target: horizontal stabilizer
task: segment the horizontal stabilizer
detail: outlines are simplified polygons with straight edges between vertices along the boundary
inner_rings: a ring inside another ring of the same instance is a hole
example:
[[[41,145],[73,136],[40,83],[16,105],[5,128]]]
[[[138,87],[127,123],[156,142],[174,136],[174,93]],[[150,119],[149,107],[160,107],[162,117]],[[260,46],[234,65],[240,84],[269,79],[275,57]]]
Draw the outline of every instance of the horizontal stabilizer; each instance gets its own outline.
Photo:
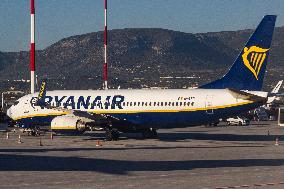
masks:
[[[227,89],[229,93],[237,99],[249,100],[251,101],[258,102],[263,101],[267,101],[267,98],[265,97],[260,96],[246,92],[237,90],[235,89]]]

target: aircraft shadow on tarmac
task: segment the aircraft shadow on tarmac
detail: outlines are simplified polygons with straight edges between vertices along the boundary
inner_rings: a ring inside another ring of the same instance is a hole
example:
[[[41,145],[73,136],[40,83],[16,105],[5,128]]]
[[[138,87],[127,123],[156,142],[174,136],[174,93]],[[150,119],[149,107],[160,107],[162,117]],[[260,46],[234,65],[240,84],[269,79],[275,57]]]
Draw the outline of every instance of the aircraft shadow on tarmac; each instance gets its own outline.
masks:
[[[191,140],[205,140],[224,141],[274,141],[278,137],[279,140],[283,140],[284,138],[283,136],[275,135],[248,135],[228,134],[223,134],[203,133],[194,133],[190,132],[186,133],[187,132],[184,132],[180,133],[159,133],[159,140],[164,141],[180,141],[188,139]]]
[[[235,145],[210,146],[210,144],[207,146],[171,146],[167,147],[163,146],[150,146],[132,145],[128,145],[125,147],[116,147],[112,148],[108,147],[107,148],[95,147],[86,147],[80,148],[82,147],[72,148],[67,148],[69,147],[63,148],[46,148],[42,149],[38,148],[18,148],[0,149],[0,153],[34,153],[55,152],[66,152],[87,151],[97,151],[95,150],[102,151],[113,151],[134,150],[161,150],[182,149],[208,149],[229,148],[255,148],[268,147],[264,145]],[[0,160],[2,155],[3,154],[0,154]]]
[[[101,159],[97,159],[74,157],[41,156],[23,155],[14,155],[2,154],[0,157],[0,171],[92,171],[110,174],[128,174],[128,172],[137,171],[164,171],[185,170],[189,170],[201,168],[207,168],[242,167],[265,166],[280,166],[284,165],[284,159],[246,159],[224,160],[198,160],[176,161],[137,161],[117,160]]]
[[[198,132],[192,131],[194,132],[172,132],[166,133],[164,132],[159,134],[158,140],[163,141],[181,142],[183,140],[204,140],[225,141],[273,141],[277,138],[280,140],[284,140],[284,136],[276,135],[247,135],[241,134],[243,135],[233,134],[220,134],[212,133]],[[119,140],[123,140],[134,139],[141,140],[143,139],[141,135],[140,134],[130,133],[123,133]],[[100,139],[100,140],[104,140],[104,134],[98,133],[97,134],[87,135],[85,136],[89,136],[89,138],[85,138],[82,140],[95,140],[93,141]]]

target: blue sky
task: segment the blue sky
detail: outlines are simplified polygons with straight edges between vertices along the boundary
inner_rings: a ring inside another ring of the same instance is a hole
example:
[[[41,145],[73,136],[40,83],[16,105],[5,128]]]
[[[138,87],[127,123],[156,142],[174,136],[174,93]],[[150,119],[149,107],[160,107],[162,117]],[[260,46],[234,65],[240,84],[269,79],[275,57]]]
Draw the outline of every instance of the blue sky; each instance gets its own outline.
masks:
[[[261,19],[266,14],[278,14],[277,26],[284,26],[284,0],[108,0],[108,29],[129,28],[162,28],[192,33],[220,31],[230,31],[251,28],[255,28]],[[103,16],[104,12],[103,0],[36,0],[36,49],[43,49],[61,39],[70,36],[103,30],[104,20]],[[1,0],[0,9],[0,51],[17,51],[29,49],[30,33],[30,19],[29,4],[30,0]]]

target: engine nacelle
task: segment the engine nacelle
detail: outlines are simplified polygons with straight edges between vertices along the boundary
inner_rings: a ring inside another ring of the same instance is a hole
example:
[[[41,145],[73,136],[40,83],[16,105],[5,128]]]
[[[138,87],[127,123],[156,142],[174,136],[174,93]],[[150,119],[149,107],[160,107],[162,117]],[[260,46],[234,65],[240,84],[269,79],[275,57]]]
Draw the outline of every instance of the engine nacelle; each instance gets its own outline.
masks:
[[[62,115],[64,116],[59,116],[54,118],[51,122],[51,130],[56,132],[63,133],[77,133],[75,134],[83,133],[86,129],[86,123],[79,118],[79,117],[72,115]]]

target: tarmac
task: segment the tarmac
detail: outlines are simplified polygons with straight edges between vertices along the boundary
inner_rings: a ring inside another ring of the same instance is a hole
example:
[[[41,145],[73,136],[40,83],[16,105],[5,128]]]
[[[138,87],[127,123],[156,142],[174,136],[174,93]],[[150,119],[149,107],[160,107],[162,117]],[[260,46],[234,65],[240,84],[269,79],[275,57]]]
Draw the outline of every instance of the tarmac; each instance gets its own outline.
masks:
[[[0,133],[0,188],[91,188],[121,188],[125,189],[132,188],[149,188],[162,189],[169,188],[202,189],[246,188],[253,189],[284,189],[284,127],[278,126],[276,122],[254,122],[249,126],[226,126],[222,124],[216,127],[208,127],[202,126],[171,129],[162,129],[158,131],[159,139],[144,139],[138,134],[123,134],[120,141],[103,141],[104,133],[88,132],[81,136],[53,136],[52,140],[49,132],[39,137],[28,136],[18,131],[9,133],[9,140],[6,133]],[[274,144],[278,137],[278,145]],[[21,133],[21,139],[17,138]]]

